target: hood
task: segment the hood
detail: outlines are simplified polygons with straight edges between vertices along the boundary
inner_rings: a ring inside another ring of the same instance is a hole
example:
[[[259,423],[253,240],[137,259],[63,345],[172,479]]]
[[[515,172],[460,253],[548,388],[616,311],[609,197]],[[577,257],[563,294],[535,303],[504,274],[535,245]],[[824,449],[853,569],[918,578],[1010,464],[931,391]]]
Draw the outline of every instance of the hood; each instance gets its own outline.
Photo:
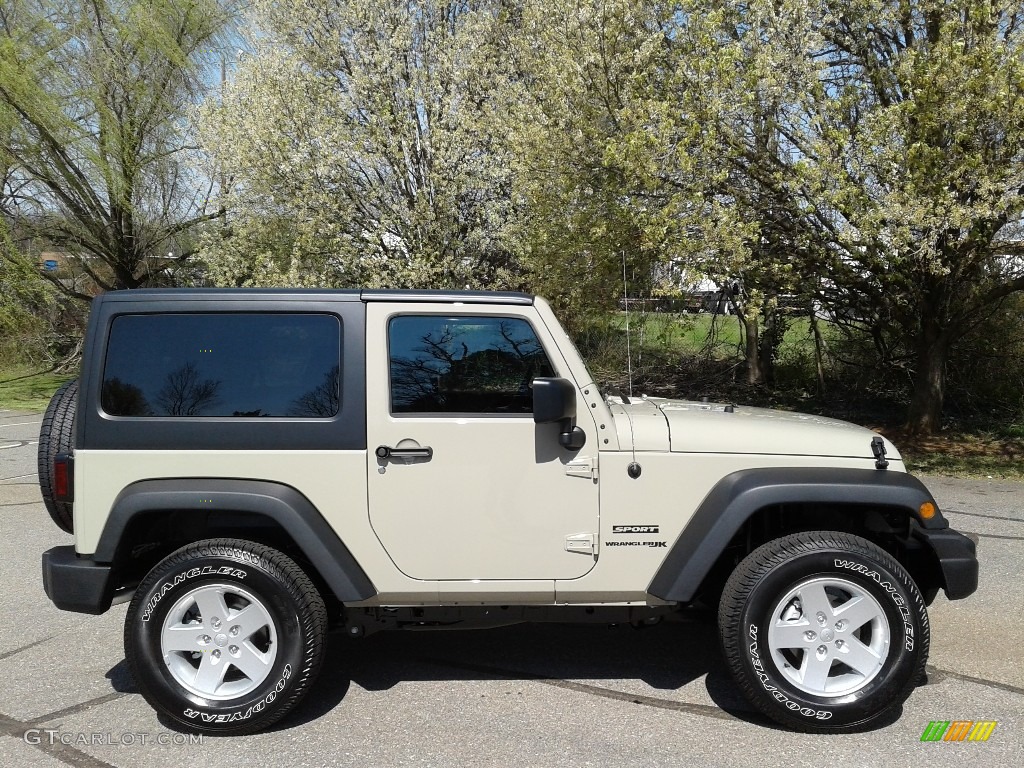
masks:
[[[612,399],[612,408],[617,417],[620,412],[630,421],[646,426],[644,446],[647,450],[658,450],[652,444],[655,432],[651,417],[657,414],[664,419],[664,427],[660,431],[672,452],[822,456],[873,459],[871,441],[878,434],[861,426],[835,419],[799,413],[742,406],[645,397],[633,398],[628,405]],[[885,440],[887,459],[901,461],[899,452],[889,441]]]

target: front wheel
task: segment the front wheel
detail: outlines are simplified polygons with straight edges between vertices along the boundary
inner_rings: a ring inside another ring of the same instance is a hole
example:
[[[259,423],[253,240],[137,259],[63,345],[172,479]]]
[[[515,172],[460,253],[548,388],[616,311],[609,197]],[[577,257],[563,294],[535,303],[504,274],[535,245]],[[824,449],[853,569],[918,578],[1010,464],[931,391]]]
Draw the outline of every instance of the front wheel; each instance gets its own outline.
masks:
[[[225,734],[251,733],[267,728],[291,710],[305,694],[322,665],[326,628],[326,613],[322,597],[305,573],[288,556],[268,547],[238,540],[217,539],[193,543],[169,555],[150,572],[137,589],[125,620],[125,649],[127,661],[142,694],[155,709],[191,731]]]
[[[926,664],[929,644],[929,625],[924,601],[915,583],[897,561],[874,544],[858,536],[835,532],[806,532],[768,542],[747,556],[737,567],[726,584],[720,604],[719,626],[728,667],[745,695],[760,711],[785,726],[808,732],[843,732],[868,727],[894,712],[909,695]]]

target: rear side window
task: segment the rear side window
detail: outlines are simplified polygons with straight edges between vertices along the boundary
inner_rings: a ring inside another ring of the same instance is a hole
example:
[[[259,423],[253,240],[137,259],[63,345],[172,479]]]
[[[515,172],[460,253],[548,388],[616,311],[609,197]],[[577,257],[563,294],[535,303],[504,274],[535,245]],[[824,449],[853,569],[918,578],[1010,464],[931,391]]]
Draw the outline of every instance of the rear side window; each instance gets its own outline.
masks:
[[[327,314],[226,313],[199,314],[122,315],[114,318],[109,338],[101,394],[102,409],[110,415],[145,417],[334,417],[340,410],[341,319]]]
[[[532,326],[522,318],[433,316],[401,316],[393,318],[389,325],[389,348],[391,403],[392,413],[532,414],[532,380],[536,377],[553,376],[553,369]]]

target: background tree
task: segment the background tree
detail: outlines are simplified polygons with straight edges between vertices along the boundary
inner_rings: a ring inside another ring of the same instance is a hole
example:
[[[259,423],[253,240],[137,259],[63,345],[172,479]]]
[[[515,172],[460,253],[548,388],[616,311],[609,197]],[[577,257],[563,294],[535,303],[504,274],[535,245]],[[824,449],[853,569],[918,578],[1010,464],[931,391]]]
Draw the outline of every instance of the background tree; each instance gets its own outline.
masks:
[[[870,297],[871,318],[884,318],[883,336],[907,352],[913,383],[908,420],[911,429],[925,433],[940,429],[951,346],[1004,297],[1024,288],[1024,246],[1019,229],[1024,202],[1024,7],[1008,0],[903,0],[899,2],[877,0],[850,8],[827,2],[823,16],[809,21],[823,23],[823,33],[804,54],[818,53],[817,84],[809,90],[804,131],[793,133],[795,150],[809,158],[786,163],[795,174],[789,183],[824,192],[808,195],[809,205],[821,208],[814,225],[828,247],[825,268],[847,295]]]
[[[648,294],[663,238],[645,230],[643,190],[635,175],[610,152],[626,130],[623,119],[634,97],[634,81],[649,63],[660,42],[652,11],[621,0],[555,0],[548,2],[526,1],[505,30],[509,40],[505,48],[514,58],[517,78],[509,92],[507,136],[514,146],[514,190],[525,211],[518,221],[517,242],[529,270],[531,288],[551,300],[562,318],[574,325],[595,310],[618,306],[626,289],[632,296]]]
[[[572,320],[591,309],[615,307],[625,291],[632,296],[676,294],[691,287],[671,282],[680,272],[714,282],[730,296],[744,331],[748,382],[759,385],[771,381],[771,363],[788,321],[779,308],[779,295],[795,292],[796,276],[783,255],[786,243],[760,220],[783,215],[774,201],[729,163],[720,130],[743,130],[762,145],[777,141],[770,122],[761,116],[771,105],[741,111],[721,78],[734,78],[732,62],[713,48],[718,28],[689,23],[676,4],[647,3],[640,5],[619,0],[565,1],[526,3],[515,51],[527,86],[509,113],[521,115],[517,129],[517,189],[525,202],[523,247],[535,289],[554,299],[563,317]],[[689,10],[699,19],[704,10],[695,6]]]
[[[497,130],[499,96],[510,76],[494,39],[501,3],[479,0],[451,3],[392,0],[333,0],[313,5],[301,0],[257,0],[253,6],[254,40],[219,104],[208,104],[204,114],[204,138],[228,184],[226,227],[212,235],[205,249],[220,281],[245,285],[276,284],[409,287],[518,287],[518,267],[505,232],[515,213],[509,187],[509,146]]]
[[[902,364],[912,377],[908,424],[914,431],[929,432],[940,428],[945,385],[945,368],[951,346],[1001,298],[1024,287],[1020,221],[1024,198],[1024,10],[1007,0],[864,0],[858,3],[799,0],[721,0],[710,5],[693,3],[669,18],[665,38],[671,64],[659,71],[651,96],[679,106],[659,112],[666,118],[634,131],[665,150],[686,147],[702,150],[689,156],[677,151],[655,176],[670,188],[663,199],[691,201],[695,192],[676,183],[677,168],[689,173],[695,162],[706,164],[704,192],[744,224],[737,246],[701,235],[711,263],[718,260],[766,285],[820,285],[836,312],[874,336],[892,364]],[[689,141],[695,124],[712,137],[719,150]]]
[[[193,256],[189,243],[197,226],[211,218],[207,202],[209,191],[186,156],[193,149],[188,111],[204,90],[231,13],[230,5],[211,0],[9,0],[0,13],[0,126],[0,153],[17,186],[13,198],[24,233],[67,255],[102,289],[132,288],[147,284],[162,270],[174,268]],[[60,289],[88,298],[65,281],[53,280]]]
[[[24,257],[16,246],[6,217],[0,215],[0,364],[28,362],[35,364],[49,362],[47,344],[34,344],[44,333],[50,316],[56,309],[57,303],[52,291],[38,277],[34,263]],[[21,352],[23,347],[30,351],[27,355]]]
[[[72,254],[100,288],[142,286],[189,262],[198,241],[211,278],[222,284],[525,288],[550,296],[568,323],[584,330],[598,308],[613,341],[619,327],[611,314],[624,290],[635,296],[664,291],[684,272],[740,289],[733,299],[744,332],[747,383],[771,385],[775,357],[793,307],[825,307],[894,401],[909,401],[908,423],[920,433],[939,428],[949,380],[962,400],[963,380],[946,376],[950,361],[979,360],[986,331],[1018,326],[1024,275],[1024,10],[1007,0],[732,0],[630,3],[625,0],[421,0],[255,0],[246,19],[253,32],[228,82],[216,89],[233,0],[10,0],[0,11],[0,204],[9,234],[0,280],[22,308],[38,306],[32,251],[50,247]],[[203,143],[215,162],[202,168],[193,141],[192,107],[208,94],[200,118]],[[819,334],[818,386],[826,381]]]

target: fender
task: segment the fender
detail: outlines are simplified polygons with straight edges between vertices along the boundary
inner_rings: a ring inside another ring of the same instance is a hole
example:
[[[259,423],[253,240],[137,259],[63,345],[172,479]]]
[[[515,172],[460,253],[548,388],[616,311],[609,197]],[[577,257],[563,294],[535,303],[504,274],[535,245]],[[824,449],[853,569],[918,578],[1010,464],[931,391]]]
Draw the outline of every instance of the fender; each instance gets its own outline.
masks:
[[[276,482],[230,479],[186,479],[143,480],[127,486],[116,498],[92,559],[100,563],[118,563],[124,555],[125,530],[135,516],[159,511],[208,513],[212,511],[259,514],[273,520],[289,534],[341,602],[365,601],[377,594],[373,584],[345,545],[311,502],[294,488]]]
[[[949,526],[937,507],[935,516],[927,520],[921,520],[918,510],[923,502],[935,503],[933,497],[918,479],[906,473],[872,469],[817,468],[763,468],[737,471],[721,479],[707,495],[677,539],[649,586],[648,593],[664,600],[684,602],[691,600],[705,577],[736,532],[758,509],[781,504],[832,503],[873,508],[883,507],[904,509],[925,529],[943,529]]]

